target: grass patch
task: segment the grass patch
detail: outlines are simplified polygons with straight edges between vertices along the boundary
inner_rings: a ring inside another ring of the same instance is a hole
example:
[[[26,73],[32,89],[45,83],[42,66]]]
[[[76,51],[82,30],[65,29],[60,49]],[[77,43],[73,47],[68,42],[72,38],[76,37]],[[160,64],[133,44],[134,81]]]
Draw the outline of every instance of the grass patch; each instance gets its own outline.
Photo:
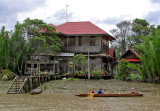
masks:
[[[78,78],[67,78],[67,80],[81,80]]]

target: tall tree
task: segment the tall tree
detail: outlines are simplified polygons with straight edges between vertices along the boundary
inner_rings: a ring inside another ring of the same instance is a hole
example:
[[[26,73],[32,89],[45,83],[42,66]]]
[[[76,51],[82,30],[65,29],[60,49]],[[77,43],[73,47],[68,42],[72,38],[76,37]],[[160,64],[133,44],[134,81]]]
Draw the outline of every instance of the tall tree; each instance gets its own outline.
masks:
[[[4,64],[4,46],[3,48],[4,44],[4,37],[5,29],[4,25],[1,29],[0,36],[0,47],[1,45],[0,50],[0,68],[3,68]]]
[[[151,34],[151,30],[155,29],[154,28],[153,24],[151,27],[149,24],[146,20],[142,19],[139,19],[137,18],[133,20],[132,25],[132,29],[133,33],[131,37],[129,38],[129,42],[131,43],[129,43],[131,47],[133,47],[140,43],[144,42],[143,41],[141,38],[143,37]]]
[[[11,62],[12,68],[12,69],[14,72],[18,72],[21,76],[23,71],[23,66],[26,60],[30,50],[29,43],[30,45],[29,41],[26,41],[25,39],[25,35],[21,32],[22,24],[21,25],[18,21],[15,26],[15,30],[13,35],[12,36],[11,41],[12,45],[11,43],[11,49],[10,53],[12,58],[12,64]]]
[[[149,23],[145,20],[144,19],[140,19],[136,18],[137,19],[133,20],[132,27],[133,32],[135,32],[135,35],[138,36],[145,36],[150,34],[150,28],[148,27],[150,27]]]
[[[127,20],[121,22],[117,24],[116,23],[117,29],[113,29],[110,31],[114,36],[116,39],[117,44],[116,42],[115,44],[116,48],[119,48],[122,53],[124,53],[128,47],[128,41],[127,41],[129,36],[131,36],[132,32],[131,30],[132,26],[131,28],[132,24],[131,26],[131,21],[127,21]]]
[[[60,46],[59,42],[60,38],[56,35],[59,33],[55,32],[56,29],[52,26],[49,26],[44,22],[41,20],[36,19],[30,20],[32,19],[27,18],[22,25],[21,31],[25,34],[26,38],[26,39],[30,41],[31,45],[33,51],[42,52],[49,52],[58,51],[60,50]]]
[[[9,68],[10,60],[10,36],[11,32],[7,31],[5,31],[5,27],[3,26],[0,33],[0,46],[1,44],[0,53],[0,67],[3,68]]]
[[[13,66],[17,67],[18,72],[22,75],[24,69],[24,65],[27,59],[27,57],[29,53],[38,52],[42,52],[53,53],[54,51],[58,51],[60,50],[60,46],[59,41],[60,40],[55,31],[55,28],[51,26],[49,26],[41,20],[35,19],[32,20],[28,18],[21,24],[17,22],[16,26],[15,27],[15,32],[13,38],[12,36],[12,41],[15,45],[16,47],[13,48],[13,51],[17,53],[15,55],[13,52],[14,58],[14,64]]]
[[[15,26],[15,30],[14,32],[10,31],[5,31],[5,27],[2,27],[0,34],[0,68],[5,69],[9,69],[17,73],[22,74],[24,69],[24,64],[27,59],[27,57],[29,53],[38,52],[49,52],[58,51],[60,50],[59,37],[58,37],[54,27],[50,26],[49,26],[41,20],[35,19],[32,20],[28,18],[21,24],[18,21],[17,24]]]

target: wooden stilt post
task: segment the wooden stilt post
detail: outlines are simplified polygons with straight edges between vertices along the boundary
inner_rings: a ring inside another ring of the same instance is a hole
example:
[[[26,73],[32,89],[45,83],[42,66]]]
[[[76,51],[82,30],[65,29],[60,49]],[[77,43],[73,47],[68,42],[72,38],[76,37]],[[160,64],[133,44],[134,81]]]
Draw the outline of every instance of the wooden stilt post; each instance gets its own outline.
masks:
[[[89,64],[90,66],[89,61],[90,63],[89,56],[89,48],[88,50],[88,79],[90,79],[90,67]]]

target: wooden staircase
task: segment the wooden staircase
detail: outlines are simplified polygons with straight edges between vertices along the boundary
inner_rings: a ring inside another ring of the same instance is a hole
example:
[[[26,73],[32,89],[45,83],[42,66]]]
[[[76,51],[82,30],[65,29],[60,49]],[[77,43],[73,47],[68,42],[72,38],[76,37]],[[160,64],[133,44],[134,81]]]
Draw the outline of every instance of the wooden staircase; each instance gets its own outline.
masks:
[[[19,94],[23,88],[24,85],[27,80],[28,77],[15,77],[15,79],[14,79],[12,84],[7,93],[8,94]]]

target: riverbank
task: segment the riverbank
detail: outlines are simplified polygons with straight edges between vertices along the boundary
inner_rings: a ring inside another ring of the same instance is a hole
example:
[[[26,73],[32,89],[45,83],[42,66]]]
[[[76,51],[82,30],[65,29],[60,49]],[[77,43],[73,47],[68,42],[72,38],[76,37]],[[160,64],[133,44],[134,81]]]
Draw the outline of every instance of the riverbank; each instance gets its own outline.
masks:
[[[42,85],[44,90],[43,92],[45,93],[56,94],[67,94],[84,93],[88,93],[92,91],[93,89],[96,93],[100,87],[101,88],[102,88],[103,93],[129,93],[131,92],[131,88],[134,88],[134,91],[138,93],[143,93],[145,95],[160,95],[160,84],[145,83],[137,82],[128,82],[117,80],[112,79],[108,80],[86,80],[81,79],[77,80],[55,80],[48,82],[47,82]]]
[[[88,93],[92,91],[93,89],[96,93],[100,87],[101,88],[102,88],[103,93],[129,93],[131,92],[131,88],[134,88],[134,91],[138,93],[142,93],[145,95],[160,95],[160,84],[147,83],[135,82],[128,82],[117,80],[112,79],[108,80],[90,80],[78,79],[76,80],[67,79],[63,80],[55,80],[43,83],[42,85],[43,89],[43,93],[52,94],[67,94],[84,93]],[[0,93],[7,93],[8,90],[12,82],[13,81],[0,81]]]
[[[86,111],[90,110],[95,111],[104,111],[102,110],[109,111],[136,111],[134,110],[141,111],[143,110],[148,111],[159,111],[160,107],[159,105],[160,101],[160,97],[159,93],[160,89],[160,84],[138,83],[140,82],[127,82],[116,80],[87,80],[87,81],[80,79],[82,80],[55,80],[42,84],[43,89],[43,93],[35,95],[25,94],[6,94],[12,82],[13,81],[0,81],[0,109],[3,111],[43,111],[49,111],[53,110],[64,111],[69,111],[73,110],[80,111]],[[134,87],[136,92],[143,93],[145,97],[135,97],[131,98],[127,97],[113,98],[114,97],[106,98],[98,98],[90,99],[89,97],[83,98],[78,97],[73,95],[75,93],[87,93],[93,90],[98,91],[99,87],[103,88],[102,92],[107,93],[130,93],[131,88]]]

